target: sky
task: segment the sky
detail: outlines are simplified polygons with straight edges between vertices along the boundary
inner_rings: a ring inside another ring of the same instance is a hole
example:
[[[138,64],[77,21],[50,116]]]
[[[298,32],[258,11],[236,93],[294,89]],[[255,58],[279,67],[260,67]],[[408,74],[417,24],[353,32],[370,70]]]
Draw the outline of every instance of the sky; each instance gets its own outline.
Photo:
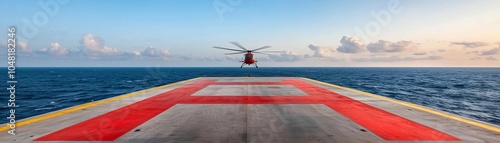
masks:
[[[223,55],[231,52],[213,48],[215,46],[230,48],[238,48],[228,42],[238,42],[249,50],[265,46],[273,46],[267,50],[282,51],[271,55],[254,55],[260,67],[430,67],[500,67],[500,0],[450,0],[446,1],[424,0],[378,0],[374,1],[358,0],[313,0],[183,0],[127,0],[0,0],[0,6],[5,12],[0,13],[0,49],[0,56],[7,56],[7,28],[16,27],[16,54],[17,66],[26,67],[147,67],[151,66],[172,67],[239,67],[243,55]]]

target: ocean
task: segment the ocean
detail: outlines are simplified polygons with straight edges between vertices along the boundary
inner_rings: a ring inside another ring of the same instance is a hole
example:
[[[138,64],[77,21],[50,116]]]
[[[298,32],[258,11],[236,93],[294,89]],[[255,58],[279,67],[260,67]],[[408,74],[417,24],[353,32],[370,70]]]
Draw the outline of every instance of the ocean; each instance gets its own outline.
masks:
[[[163,68],[155,67],[133,68],[22,68],[16,68],[16,77],[18,82],[16,86],[16,104],[20,105],[16,108],[16,116],[17,120],[81,104],[170,83],[197,77],[210,77],[247,76],[264,77],[269,76],[292,77],[305,77],[356,89],[425,106],[470,118],[494,124],[500,125],[500,68],[287,68],[280,68],[262,67],[257,69],[249,67],[240,69],[239,67],[207,68]],[[9,112],[7,106],[9,91],[3,90],[0,99],[0,122],[6,123]],[[0,76],[2,81],[7,81],[7,76]],[[4,82],[4,89],[9,86]],[[6,67],[4,74],[7,75]]]

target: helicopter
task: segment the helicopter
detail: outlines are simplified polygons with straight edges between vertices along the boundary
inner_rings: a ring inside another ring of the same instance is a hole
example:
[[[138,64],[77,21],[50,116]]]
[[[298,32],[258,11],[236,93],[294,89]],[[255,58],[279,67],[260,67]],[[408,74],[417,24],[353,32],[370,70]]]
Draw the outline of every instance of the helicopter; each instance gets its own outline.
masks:
[[[269,54],[266,53],[279,53],[283,51],[264,51],[256,52],[256,51],[269,48],[272,46],[264,46],[256,49],[250,50],[249,50],[245,48],[237,42],[229,42],[232,44],[240,48],[241,49],[235,49],[220,47],[215,46],[214,48],[232,51],[236,51],[238,52],[231,53],[227,53],[224,55],[242,54],[244,54],[244,60],[239,62],[242,62],[242,65],[239,67],[242,68],[245,64],[248,65],[254,65],[257,69],[258,67],[257,62],[255,59],[254,60],[253,53],[269,55]]]

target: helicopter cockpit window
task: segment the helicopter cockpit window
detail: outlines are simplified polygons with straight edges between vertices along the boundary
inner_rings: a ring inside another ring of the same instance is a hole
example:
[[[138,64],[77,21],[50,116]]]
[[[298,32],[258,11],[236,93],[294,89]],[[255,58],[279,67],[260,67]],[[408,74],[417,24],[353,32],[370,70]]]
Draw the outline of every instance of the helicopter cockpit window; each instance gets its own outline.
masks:
[[[244,54],[246,58],[253,58],[253,54],[248,55],[250,54]]]

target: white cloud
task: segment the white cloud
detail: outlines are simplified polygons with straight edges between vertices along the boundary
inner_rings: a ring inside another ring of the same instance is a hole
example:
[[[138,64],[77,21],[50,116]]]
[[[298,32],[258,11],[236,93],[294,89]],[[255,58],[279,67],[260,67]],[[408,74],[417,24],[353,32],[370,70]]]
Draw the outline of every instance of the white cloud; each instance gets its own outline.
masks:
[[[115,56],[123,54],[118,50],[119,49],[107,47],[104,42],[101,38],[96,36],[92,34],[83,34],[80,42],[83,46],[82,52],[87,55],[94,57],[103,56]]]
[[[496,48],[492,48],[492,49],[480,52],[478,52],[478,55],[484,56],[489,55],[495,55],[500,53],[500,47]]]
[[[145,57],[159,57],[165,60],[170,54],[169,50],[163,49],[159,49],[151,47],[151,46],[146,48],[142,51],[120,51],[116,48],[111,48],[106,46],[104,40],[101,38],[92,34],[83,34],[81,42],[82,46],[81,54],[88,56],[92,59],[120,60],[127,59],[142,59]]]
[[[390,57],[382,57],[364,58],[359,58],[353,59],[353,61],[360,62],[395,62],[408,61],[412,61],[429,60],[440,60],[444,58],[440,56],[430,56],[421,58],[409,57],[404,57],[404,58],[397,56],[392,56]]]
[[[479,57],[473,57],[475,58],[470,58],[470,60],[481,60],[483,58]]]
[[[363,41],[354,37],[348,36],[343,36],[341,40],[340,41],[341,44],[336,50],[343,53],[360,53],[364,51],[364,48],[365,46]]]
[[[380,40],[374,43],[370,43],[366,46],[363,41],[354,37],[347,36],[343,36],[341,40],[340,41],[341,45],[337,48],[337,51],[344,53],[360,53],[365,51],[365,49],[373,53],[388,53],[401,52],[413,50],[417,45],[418,44],[411,41],[403,41],[393,42],[382,40]]]
[[[487,46],[490,44],[483,42],[450,42],[451,45],[460,45],[464,47],[465,48],[475,48],[483,46]]]
[[[271,54],[273,55],[268,55],[271,60],[278,62],[288,62],[299,61],[303,59],[303,56],[300,55],[290,51],[285,51],[281,52],[279,55]]]
[[[171,54],[167,51],[169,50],[163,49],[157,49],[150,46],[151,47],[148,47],[143,51],[141,55],[147,56],[150,57],[166,57],[170,55]]]
[[[21,52],[24,53],[30,53],[33,51],[31,49],[27,47],[29,45],[25,42],[19,42],[18,45],[20,49]]]
[[[491,57],[484,58],[487,60],[493,61],[497,61],[498,59],[495,58],[490,56]]]
[[[123,52],[120,56],[117,56],[117,59],[143,59],[142,56],[142,52],[140,51],[134,51],[130,52],[126,51],[127,52]]]
[[[59,43],[55,42],[57,43],[51,43],[51,47],[48,50],[49,53],[53,55],[60,56],[66,56],[69,52],[70,51],[66,48],[62,48]]]
[[[309,44],[311,45],[308,45],[308,48],[312,50],[313,52],[314,50],[314,54],[311,56],[307,55],[306,58],[311,57],[316,57],[321,58],[330,57],[330,53],[334,51],[333,50],[329,48],[318,46],[313,44]]]
[[[243,58],[238,56],[227,56],[221,57],[223,56],[213,56],[197,57],[190,55],[169,55],[169,58],[173,60],[174,61],[195,61],[200,62],[198,61],[205,62],[214,62],[212,61],[219,62],[227,61],[234,62],[238,62],[243,60]],[[257,59],[255,59],[261,61],[263,59],[261,58]],[[255,56],[253,57],[255,58]]]
[[[139,51],[135,51],[131,52],[134,56],[141,56],[143,54]]]
[[[413,55],[426,55],[428,53],[426,52],[415,52],[417,53],[413,53]]]
[[[464,54],[476,54],[480,53],[476,50],[474,51],[468,51]]]
[[[62,48],[60,44],[57,42],[55,42],[50,44],[50,47],[46,48],[42,48],[37,50],[35,50],[34,55],[37,56],[37,55],[40,56],[57,56],[61,57],[66,56],[71,52],[70,50],[66,48]]]
[[[388,41],[383,40],[379,40],[379,41],[375,43],[371,43],[367,45],[367,49],[371,52],[376,53],[383,53],[400,52],[412,50],[416,45],[414,42],[410,41],[399,41],[395,43]]]
[[[28,48],[28,43],[24,42],[19,42],[17,43],[16,52],[19,52],[23,54],[28,54],[32,53],[32,49]],[[8,45],[7,41],[3,41],[2,43],[1,41],[0,47],[7,48],[8,46]]]

